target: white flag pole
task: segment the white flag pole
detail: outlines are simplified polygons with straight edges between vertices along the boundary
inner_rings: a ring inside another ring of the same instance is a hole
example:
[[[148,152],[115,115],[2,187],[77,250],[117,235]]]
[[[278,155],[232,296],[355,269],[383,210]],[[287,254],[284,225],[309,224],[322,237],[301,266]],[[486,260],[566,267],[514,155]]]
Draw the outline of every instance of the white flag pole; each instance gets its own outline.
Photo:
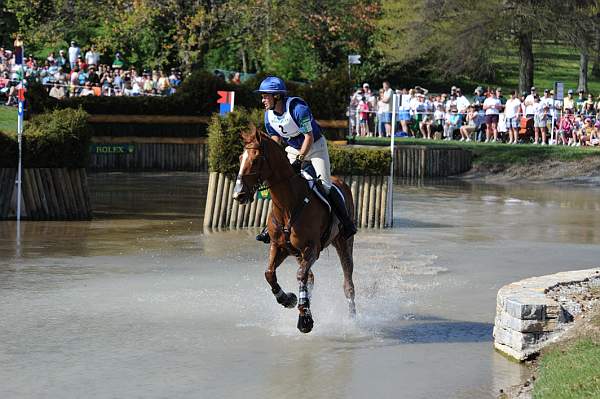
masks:
[[[395,141],[396,119],[396,112],[398,104],[398,95],[394,93],[392,96],[392,112],[390,149],[391,153],[390,174],[388,181],[388,185],[386,203],[386,227],[393,227],[393,191],[394,169],[394,149]]]
[[[24,59],[25,55],[24,46],[19,36],[17,36],[15,43],[15,47],[19,46],[21,47],[20,68],[21,77],[20,82],[20,90],[18,104],[18,122],[17,126],[18,144],[19,157],[18,161],[17,180],[16,182],[17,186],[17,208],[16,212],[17,226],[17,254],[20,255],[20,231],[21,211],[22,189],[22,142],[24,118],[24,103],[21,94],[24,94],[25,82]],[[17,60],[15,54],[15,62]]]

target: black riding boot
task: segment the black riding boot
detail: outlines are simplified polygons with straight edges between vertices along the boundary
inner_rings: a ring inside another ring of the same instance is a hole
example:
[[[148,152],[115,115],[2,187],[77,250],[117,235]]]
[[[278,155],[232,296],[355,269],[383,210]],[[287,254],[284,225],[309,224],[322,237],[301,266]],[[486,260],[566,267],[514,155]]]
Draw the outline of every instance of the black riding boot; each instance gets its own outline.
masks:
[[[264,227],[262,231],[256,236],[256,240],[259,241],[264,242],[262,243],[269,244],[270,242],[270,236],[269,236],[267,227]]]
[[[345,204],[339,192],[333,186],[329,193],[328,198],[333,209],[333,210],[340,220],[343,226],[342,234],[346,240],[358,232],[354,223],[350,218],[346,209]]]

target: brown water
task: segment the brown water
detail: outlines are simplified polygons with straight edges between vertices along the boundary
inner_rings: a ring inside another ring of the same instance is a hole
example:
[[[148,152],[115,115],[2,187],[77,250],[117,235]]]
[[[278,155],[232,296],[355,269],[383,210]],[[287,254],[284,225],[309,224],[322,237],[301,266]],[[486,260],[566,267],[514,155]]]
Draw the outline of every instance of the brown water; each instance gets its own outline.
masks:
[[[316,325],[312,333],[304,336],[295,329],[297,312],[277,306],[263,277],[268,247],[253,240],[256,230],[202,232],[203,188],[208,178],[202,174],[91,175],[90,182],[97,216],[92,222],[24,222],[20,248],[16,244],[14,222],[0,222],[0,398],[124,398],[282,398],[303,396],[341,398],[495,398],[500,388],[520,382],[527,370],[493,352],[492,332],[496,292],[502,285],[528,276],[598,266],[600,230],[600,191],[594,188],[531,186],[493,186],[450,181],[395,187],[395,228],[386,231],[362,230],[356,238],[356,280],[358,316],[356,323],[347,319],[341,272],[334,250],[326,250],[314,269],[316,276],[313,309]],[[279,278],[285,289],[296,290],[294,262],[289,259],[280,269]]]

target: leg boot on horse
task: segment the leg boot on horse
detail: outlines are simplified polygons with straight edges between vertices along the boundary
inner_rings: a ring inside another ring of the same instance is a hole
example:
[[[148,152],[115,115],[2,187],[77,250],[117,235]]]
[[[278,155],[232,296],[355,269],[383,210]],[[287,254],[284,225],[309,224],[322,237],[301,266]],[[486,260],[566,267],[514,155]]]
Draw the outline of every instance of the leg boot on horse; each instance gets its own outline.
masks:
[[[332,186],[329,193],[328,198],[333,209],[343,226],[342,234],[346,240],[358,232],[354,223],[351,219],[348,213],[343,199],[339,191]]]
[[[299,316],[298,320],[297,327],[302,333],[308,333],[312,331],[314,323],[310,309],[309,289],[308,284],[300,281],[299,294],[299,301],[298,305],[299,311]]]
[[[267,226],[265,226],[260,233],[256,236],[256,240],[262,242],[266,244],[269,244],[270,242],[270,237],[269,235]]]

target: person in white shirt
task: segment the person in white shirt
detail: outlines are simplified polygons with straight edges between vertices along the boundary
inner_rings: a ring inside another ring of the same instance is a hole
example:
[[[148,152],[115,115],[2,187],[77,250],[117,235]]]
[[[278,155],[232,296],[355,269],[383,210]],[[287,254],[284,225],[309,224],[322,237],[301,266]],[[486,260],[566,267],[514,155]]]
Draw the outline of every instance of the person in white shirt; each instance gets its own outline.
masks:
[[[69,61],[71,70],[73,70],[77,64],[78,57],[80,56],[81,52],[80,48],[79,48],[74,40],[72,42],[71,40],[71,45],[68,50]]]
[[[486,138],[485,142],[497,142],[498,136],[497,126],[499,119],[499,113],[502,106],[501,101],[496,97],[496,93],[492,91],[489,96],[483,103],[483,108],[485,112],[486,130]]]
[[[541,139],[541,144],[546,146],[547,124],[549,113],[549,109],[548,105],[541,102],[540,98],[536,95],[534,102],[534,144],[540,143],[540,137]]]
[[[509,139],[508,144],[517,144],[518,140],[518,134],[520,126],[521,102],[517,96],[517,92],[518,91],[514,90],[510,93],[510,97],[507,101],[505,105],[505,109],[504,113],[506,122],[506,126],[508,130]]]
[[[387,106],[387,110],[383,116],[383,121],[385,128],[385,137],[390,137],[392,133],[392,111],[393,107],[392,100],[394,93],[388,81],[384,81],[383,84],[383,96],[381,99]]]
[[[456,104],[458,111],[458,113],[463,114],[465,114],[470,103],[468,99],[463,95],[460,88],[456,88]]]
[[[89,51],[86,52],[85,57],[85,61],[88,66],[93,65],[97,66],[99,63],[100,54],[99,53],[95,51],[95,47],[92,45]]]
[[[525,106],[525,117],[529,119],[533,118],[535,114],[534,105],[535,101],[535,97],[537,96],[535,87],[531,87],[531,89],[530,94],[526,97],[524,102]]]

